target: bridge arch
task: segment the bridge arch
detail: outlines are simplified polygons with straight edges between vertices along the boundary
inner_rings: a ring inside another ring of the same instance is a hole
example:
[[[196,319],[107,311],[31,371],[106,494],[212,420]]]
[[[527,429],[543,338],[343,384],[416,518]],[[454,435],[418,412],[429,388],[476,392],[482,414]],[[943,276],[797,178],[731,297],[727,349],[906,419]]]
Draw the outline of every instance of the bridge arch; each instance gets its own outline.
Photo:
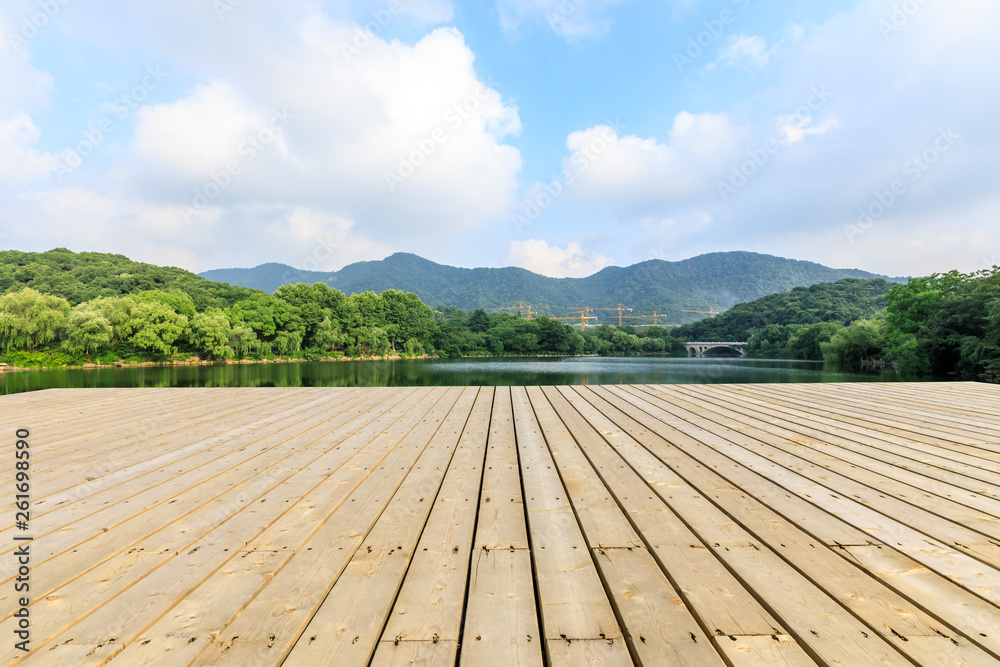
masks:
[[[732,357],[747,357],[747,342],[690,342],[686,344],[689,357],[723,357],[727,356]]]

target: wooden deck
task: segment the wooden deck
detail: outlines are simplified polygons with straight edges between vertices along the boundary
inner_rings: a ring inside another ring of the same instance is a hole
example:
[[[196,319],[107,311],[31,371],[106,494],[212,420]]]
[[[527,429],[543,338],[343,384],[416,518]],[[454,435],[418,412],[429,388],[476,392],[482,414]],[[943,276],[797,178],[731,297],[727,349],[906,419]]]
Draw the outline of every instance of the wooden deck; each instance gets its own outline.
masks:
[[[1000,386],[975,383],[906,384],[577,386],[571,387],[54,390],[0,397],[4,466],[13,469],[15,428],[32,431],[31,652],[16,651],[15,541],[12,473],[5,473],[0,545],[0,664],[39,665],[584,665],[1000,665]]]

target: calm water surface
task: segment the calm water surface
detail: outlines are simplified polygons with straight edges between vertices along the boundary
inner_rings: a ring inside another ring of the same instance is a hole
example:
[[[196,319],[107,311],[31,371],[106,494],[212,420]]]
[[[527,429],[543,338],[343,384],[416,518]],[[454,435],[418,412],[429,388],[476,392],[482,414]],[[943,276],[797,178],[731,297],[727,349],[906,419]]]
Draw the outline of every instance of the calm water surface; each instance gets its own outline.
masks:
[[[118,387],[257,387],[495,385],[621,384],[629,383],[750,383],[912,381],[919,378],[899,376],[892,371],[847,372],[829,369],[821,362],[727,358],[706,359],[661,357],[655,358],[563,357],[531,359],[477,359],[290,363],[109,369],[24,371],[0,375],[0,394],[55,388]]]

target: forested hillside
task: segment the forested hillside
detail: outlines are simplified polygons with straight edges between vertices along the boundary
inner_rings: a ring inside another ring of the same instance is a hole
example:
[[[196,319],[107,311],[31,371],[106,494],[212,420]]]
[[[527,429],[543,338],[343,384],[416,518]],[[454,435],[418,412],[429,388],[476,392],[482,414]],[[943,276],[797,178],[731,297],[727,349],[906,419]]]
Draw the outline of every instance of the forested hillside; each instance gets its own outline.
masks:
[[[790,291],[771,295],[735,306],[724,314],[675,328],[672,333],[687,340],[710,341],[747,341],[755,329],[761,329],[770,325],[805,325],[823,322],[831,322],[843,326],[860,319],[872,317],[885,308],[885,298],[893,284],[881,279],[859,279],[849,278],[832,283],[822,283],[807,287],[796,287]]]
[[[414,294],[387,288],[379,294],[369,291],[347,295],[322,283],[284,285],[273,294],[209,281],[183,270],[133,262],[122,256],[56,250],[45,253],[3,252],[0,261],[0,361],[17,366],[47,366],[125,361],[162,361],[193,356],[208,360],[382,356],[388,355],[545,354],[667,352],[680,347],[662,328],[638,335],[630,331],[591,330],[584,335],[559,322],[543,317],[531,320],[510,315],[490,315],[481,310],[471,314],[451,306],[434,311]]]
[[[701,316],[683,310],[726,310],[739,303],[797,287],[849,278],[888,278],[861,271],[833,269],[814,263],[746,252],[711,253],[679,262],[652,260],[627,267],[609,267],[584,279],[559,279],[544,277],[519,268],[466,269],[440,265],[411,254],[398,253],[380,261],[354,263],[337,272],[303,272],[281,264],[266,264],[253,269],[224,269],[202,272],[203,277],[270,291],[287,282],[321,282],[349,294],[394,289],[416,293],[425,304],[455,306],[468,311],[530,303],[535,312],[555,316],[564,315],[570,307],[614,307],[620,302],[635,312],[664,314],[670,323],[692,322]],[[602,320],[609,321],[612,317],[606,312],[597,313]]]
[[[148,290],[180,290],[189,296],[197,308],[202,309],[212,306],[224,308],[258,291],[211,281],[183,269],[135,262],[122,255],[86,252],[77,253],[61,248],[42,253],[31,253],[12,250],[0,251],[0,294],[17,291],[24,287],[66,299],[71,306],[100,297],[115,297]]]

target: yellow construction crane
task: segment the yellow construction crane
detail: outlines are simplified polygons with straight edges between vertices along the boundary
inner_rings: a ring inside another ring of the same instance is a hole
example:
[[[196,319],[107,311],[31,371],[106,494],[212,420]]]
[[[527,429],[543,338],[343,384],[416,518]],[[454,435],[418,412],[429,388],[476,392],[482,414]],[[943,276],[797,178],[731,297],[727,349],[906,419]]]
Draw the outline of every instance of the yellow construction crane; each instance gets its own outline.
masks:
[[[532,313],[531,306],[523,304],[523,302],[519,302],[518,306],[483,309],[487,311],[494,311],[517,310],[521,317],[530,320],[532,319]],[[527,317],[525,318],[525,311],[527,311]]]
[[[632,309],[626,307],[619,303],[617,308],[592,308],[589,310],[594,310],[617,311],[619,318],[619,327],[622,326],[622,321],[623,315],[621,314],[625,311],[632,312]]]
[[[625,316],[621,319],[633,319],[642,318],[647,319],[651,317],[653,318],[653,326],[659,326],[658,321],[658,314],[655,310],[652,315],[633,315]]]
[[[716,312],[712,306],[709,311],[693,310],[684,310],[681,312],[696,313],[705,314],[709,314],[712,319],[718,314],[717,310]]]
[[[552,317],[548,319],[557,320],[580,320],[581,327],[581,331],[585,331],[586,321],[592,319],[596,319],[596,317],[589,314],[592,309],[584,307],[585,308],[577,308],[569,309],[571,316],[569,317]]]

